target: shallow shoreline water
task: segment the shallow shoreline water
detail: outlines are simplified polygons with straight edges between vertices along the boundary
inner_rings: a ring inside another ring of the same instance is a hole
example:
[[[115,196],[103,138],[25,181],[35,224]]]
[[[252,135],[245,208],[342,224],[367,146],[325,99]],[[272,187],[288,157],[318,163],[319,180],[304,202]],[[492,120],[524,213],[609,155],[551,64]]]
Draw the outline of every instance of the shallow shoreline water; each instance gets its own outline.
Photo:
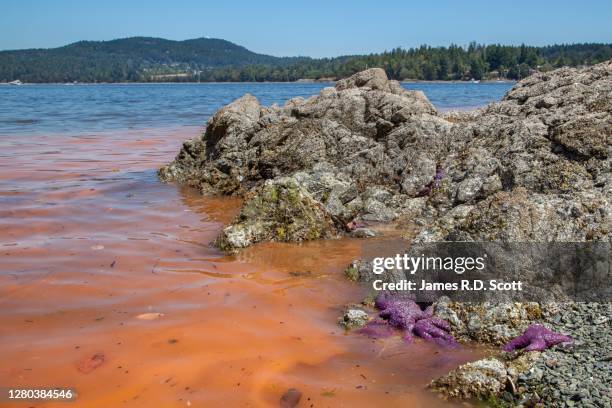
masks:
[[[295,97],[307,98],[319,92],[330,83],[227,83],[221,84],[110,84],[69,86],[57,85],[41,85],[0,87],[0,135],[18,134],[25,135],[52,135],[63,134],[78,135],[116,131],[190,127],[200,126],[220,108],[247,93],[254,94],[263,105],[277,104],[282,105],[288,100]],[[409,89],[422,90],[439,110],[449,110],[478,107],[500,99],[512,84],[500,83],[488,84],[454,83],[444,84],[412,83],[404,85]]]
[[[335,322],[344,304],[364,295],[361,288],[345,280],[342,269],[362,252],[364,241],[352,239],[311,242],[303,245],[263,244],[226,258],[209,245],[225,222],[231,221],[240,203],[238,199],[205,197],[189,189],[157,181],[155,169],[171,160],[183,140],[199,134],[200,127],[184,127],[176,129],[144,129],[70,135],[0,135],[0,250],[0,335],[2,339],[0,384],[20,387],[67,386],[76,388],[80,396],[74,406],[200,406],[223,402],[232,406],[274,406],[289,387],[301,389],[306,406],[369,406],[378,405],[449,406],[424,388],[429,381],[464,362],[479,358],[484,351],[464,348],[442,354],[435,346],[418,341],[408,347],[398,337],[373,341],[353,333],[346,334]],[[80,369],[95,354],[103,354],[104,362],[87,373]],[[368,245],[386,246],[384,240],[368,241]],[[45,407],[66,405],[46,403]]]

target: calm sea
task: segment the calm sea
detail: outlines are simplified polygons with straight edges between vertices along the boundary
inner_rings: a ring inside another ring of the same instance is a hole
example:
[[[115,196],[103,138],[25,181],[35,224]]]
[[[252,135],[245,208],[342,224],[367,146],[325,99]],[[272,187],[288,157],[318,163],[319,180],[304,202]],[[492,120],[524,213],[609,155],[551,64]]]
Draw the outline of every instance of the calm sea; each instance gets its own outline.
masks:
[[[316,94],[330,83],[204,83],[200,84],[148,84],[48,85],[0,86],[0,135],[17,134],[65,133],[76,134],[121,129],[136,129],[202,125],[217,109],[248,92],[256,96],[264,104],[281,103],[295,96],[307,97]],[[513,83],[404,83],[405,88],[422,90],[439,110],[474,108],[498,100],[512,87]]]

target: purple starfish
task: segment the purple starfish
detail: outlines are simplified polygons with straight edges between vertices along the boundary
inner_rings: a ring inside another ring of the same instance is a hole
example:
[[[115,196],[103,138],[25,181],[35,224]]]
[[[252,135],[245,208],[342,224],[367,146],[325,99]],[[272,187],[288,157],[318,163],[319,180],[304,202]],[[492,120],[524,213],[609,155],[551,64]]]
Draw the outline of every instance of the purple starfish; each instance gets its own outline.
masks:
[[[427,196],[430,195],[433,189],[440,187],[441,181],[445,174],[444,169],[438,164],[436,167],[436,172],[432,181],[431,181],[425,186],[423,188],[417,195],[419,197]]]
[[[526,351],[542,351],[557,344],[562,343],[571,342],[572,338],[569,336],[556,333],[541,325],[533,324],[527,328],[523,334],[513,339],[503,347],[503,351],[510,352],[517,349],[523,349]]]
[[[427,309],[423,310],[411,299],[407,298],[395,297],[386,293],[382,293],[376,298],[375,305],[380,311],[379,316],[387,321],[388,325],[404,331],[404,340],[408,342],[412,341],[413,334],[418,336],[426,340],[435,342],[443,346],[456,348],[457,344],[452,336],[448,333],[450,326],[447,322],[439,318],[432,316],[433,307],[429,306]],[[381,320],[374,320],[363,329],[363,332],[369,335],[375,334],[381,331]]]

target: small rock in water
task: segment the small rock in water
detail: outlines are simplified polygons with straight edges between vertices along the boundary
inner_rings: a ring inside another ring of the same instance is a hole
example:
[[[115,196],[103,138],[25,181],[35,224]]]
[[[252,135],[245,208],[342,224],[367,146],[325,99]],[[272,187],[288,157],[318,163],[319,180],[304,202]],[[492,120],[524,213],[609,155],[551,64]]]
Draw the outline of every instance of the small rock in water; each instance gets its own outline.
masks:
[[[359,309],[348,309],[343,315],[339,322],[339,324],[347,329],[351,329],[364,326],[370,318],[368,314],[364,311]]]
[[[292,408],[297,406],[303,394],[298,390],[294,388],[290,388],[283,394],[280,400],[279,406],[282,408]]]
[[[351,237],[352,236],[356,238],[368,238],[377,236],[377,233],[371,229],[367,228],[356,228],[358,229],[354,229],[351,233]]]
[[[90,247],[93,250],[100,250],[104,249],[104,246],[102,245],[94,245]]]
[[[77,363],[77,369],[82,373],[87,374],[91,372],[103,364],[105,360],[105,355],[102,353],[97,353],[92,356],[84,358]]]

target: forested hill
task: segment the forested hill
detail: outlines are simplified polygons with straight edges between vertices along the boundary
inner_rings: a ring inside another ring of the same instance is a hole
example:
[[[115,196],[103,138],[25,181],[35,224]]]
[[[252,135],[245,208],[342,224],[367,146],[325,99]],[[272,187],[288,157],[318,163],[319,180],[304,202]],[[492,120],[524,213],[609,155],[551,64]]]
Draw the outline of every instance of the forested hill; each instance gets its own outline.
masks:
[[[181,41],[142,37],[135,37],[110,41],[82,41],[59,48],[0,51],[0,82],[19,80],[26,82],[75,82],[226,81],[293,81],[301,79],[333,79],[347,76],[370,67],[383,67],[391,79],[441,80],[498,79],[520,79],[535,71],[544,71],[563,66],[579,66],[595,64],[612,58],[612,44],[577,44],[540,47],[526,46],[483,45],[472,43],[467,46],[432,47],[426,46],[408,49],[397,48],[383,53],[316,59],[304,57],[286,57],[282,58],[255,53],[243,47],[224,40],[203,38]]]
[[[255,53],[243,47],[221,39],[200,38],[182,41],[175,41],[158,38],[140,37],[134,37],[109,41],[82,41],[58,48],[0,51],[0,81],[10,81],[18,79],[24,82],[97,82],[144,81],[158,79],[182,78],[186,75],[192,76],[194,71],[211,70],[221,67],[238,67],[248,65],[282,66],[308,60],[304,58],[281,58]]]

